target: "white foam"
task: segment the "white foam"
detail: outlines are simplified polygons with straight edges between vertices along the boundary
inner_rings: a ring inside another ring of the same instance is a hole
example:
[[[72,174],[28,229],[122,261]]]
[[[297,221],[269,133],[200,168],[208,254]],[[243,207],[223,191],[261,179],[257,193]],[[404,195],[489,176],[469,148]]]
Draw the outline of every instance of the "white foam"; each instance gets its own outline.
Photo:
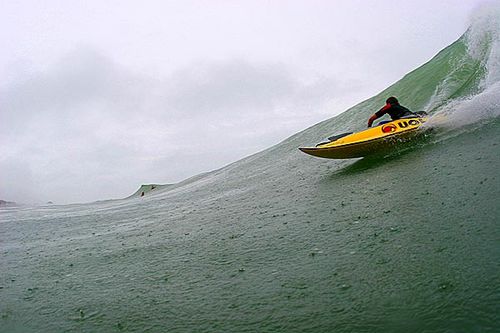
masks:
[[[500,3],[488,3],[479,7],[473,15],[471,19],[471,24],[466,35],[466,43],[469,56],[476,60],[480,61],[482,66],[485,70],[485,74],[479,83],[478,92],[474,95],[454,99],[439,108],[436,119],[442,120],[445,115],[446,127],[458,127],[498,117],[500,116]],[[443,121],[439,121],[442,125]],[[430,122],[432,125],[432,118]]]
[[[440,109],[437,115],[436,119],[439,120],[445,116],[445,123],[447,127],[460,127],[485,120],[500,117],[500,82],[497,82],[476,95],[467,98],[457,99],[452,101]],[[430,123],[432,126],[433,122],[431,117]]]
[[[476,10],[471,19],[471,24],[466,36],[467,40],[468,53],[473,58],[481,61],[487,72],[487,73],[481,85],[485,88],[500,81],[500,3],[488,3],[481,6]]]

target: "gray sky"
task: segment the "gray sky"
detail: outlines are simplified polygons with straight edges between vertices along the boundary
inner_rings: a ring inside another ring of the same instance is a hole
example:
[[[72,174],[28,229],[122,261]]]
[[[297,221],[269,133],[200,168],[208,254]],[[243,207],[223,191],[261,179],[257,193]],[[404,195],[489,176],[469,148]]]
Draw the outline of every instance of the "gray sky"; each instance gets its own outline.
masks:
[[[423,1],[355,0],[305,1],[91,1],[21,1],[0,0],[0,155],[0,199],[28,203],[66,203],[125,197],[133,192],[143,183],[172,183],[202,172],[214,169],[266,148],[377,93],[429,59],[460,36],[466,30],[472,10],[484,0]]]

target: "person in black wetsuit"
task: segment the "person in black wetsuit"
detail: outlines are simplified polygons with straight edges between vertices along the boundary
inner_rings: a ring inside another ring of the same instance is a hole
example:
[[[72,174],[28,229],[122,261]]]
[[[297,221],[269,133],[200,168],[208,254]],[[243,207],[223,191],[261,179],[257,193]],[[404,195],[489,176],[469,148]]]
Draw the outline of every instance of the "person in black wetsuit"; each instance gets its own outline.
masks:
[[[386,101],[386,105],[370,117],[368,121],[368,127],[372,126],[373,121],[381,117],[386,114],[389,114],[393,121],[401,118],[406,116],[414,114],[407,108],[400,105],[398,100],[394,97],[389,97]]]

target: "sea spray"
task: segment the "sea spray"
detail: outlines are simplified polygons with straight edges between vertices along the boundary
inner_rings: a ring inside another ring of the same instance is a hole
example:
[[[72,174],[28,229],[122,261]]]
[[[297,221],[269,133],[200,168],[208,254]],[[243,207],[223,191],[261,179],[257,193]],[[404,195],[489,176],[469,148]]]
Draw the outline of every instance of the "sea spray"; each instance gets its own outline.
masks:
[[[457,59],[453,59],[455,68],[451,74],[443,80],[436,91],[435,95],[431,97],[431,105],[441,104],[436,109],[434,116],[429,122],[428,126],[437,125],[446,127],[457,128],[467,125],[496,118],[500,115],[500,5],[491,3],[479,7],[471,19],[471,25],[461,40],[465,44],[467,52]],[[457,88],[453,84],[463,85],[473,81],[477,82],[476,89],[466,94],[461,94],[450,99],[449,92]],[[458,76],[454,75],[467,66],[476,69],[469,78],[464,78],[465,71]],[[446,102],[435,102],[442,100]]]
[[[486,88],[500,81],[500,4],[489,3],[481,6],[472,17],[471,21],[471,25],[466,34],[467,45],[467,49],[470,56],[481,61],[486,70],[486,74],[485,78],[481,84],[481,86]]]

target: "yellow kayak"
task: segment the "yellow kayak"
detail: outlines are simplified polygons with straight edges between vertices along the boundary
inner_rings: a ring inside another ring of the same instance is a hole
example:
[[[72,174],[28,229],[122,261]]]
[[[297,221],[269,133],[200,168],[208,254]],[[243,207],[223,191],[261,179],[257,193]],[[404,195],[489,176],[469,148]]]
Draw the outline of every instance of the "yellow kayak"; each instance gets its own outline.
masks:
[[[303,152],[318,157],[334,159],[342,159],[364,157],[385,150],[394,146],[394,144],[407,141],[420,132],[419,129],[427,120],[427,116],[421,115],[414,115],[385,123],[356,133],[347,133],[331,137],[329,142],[320,143],[315,147],[304,147],[298,148]]]

